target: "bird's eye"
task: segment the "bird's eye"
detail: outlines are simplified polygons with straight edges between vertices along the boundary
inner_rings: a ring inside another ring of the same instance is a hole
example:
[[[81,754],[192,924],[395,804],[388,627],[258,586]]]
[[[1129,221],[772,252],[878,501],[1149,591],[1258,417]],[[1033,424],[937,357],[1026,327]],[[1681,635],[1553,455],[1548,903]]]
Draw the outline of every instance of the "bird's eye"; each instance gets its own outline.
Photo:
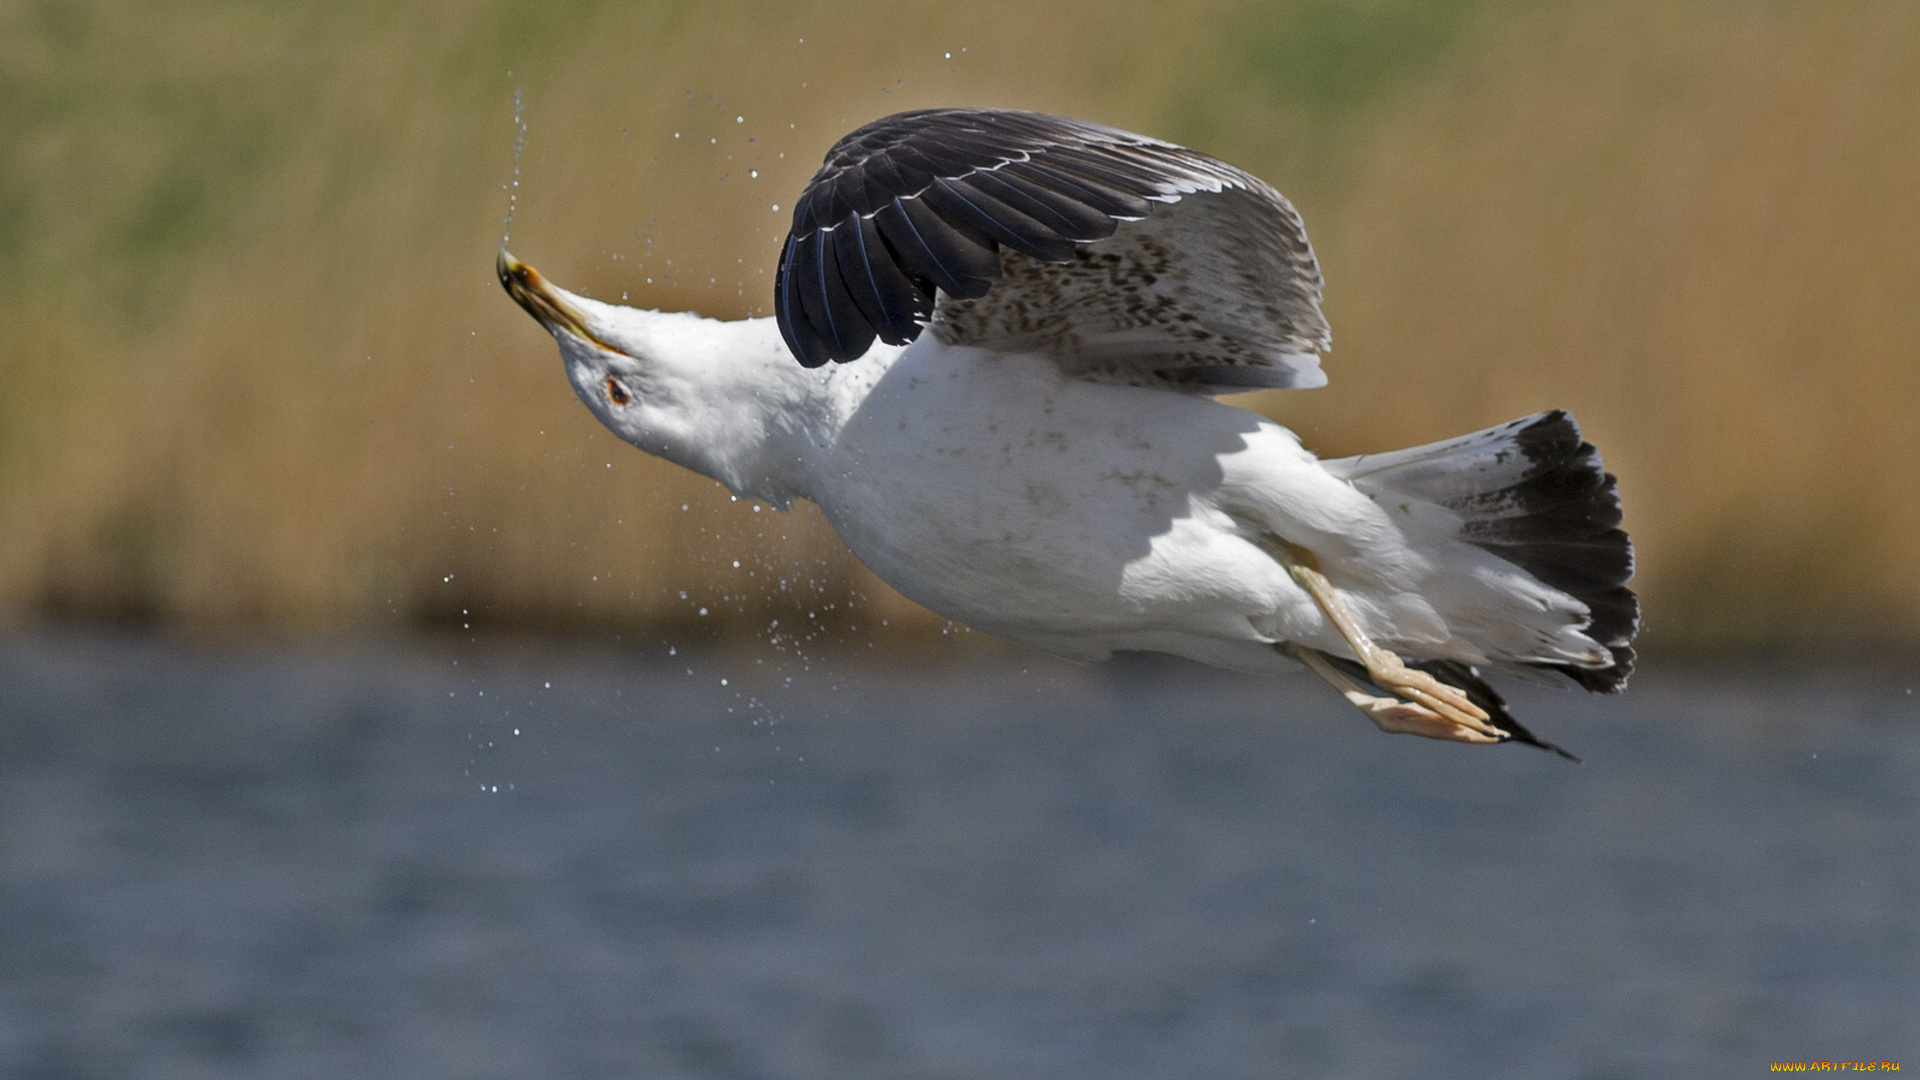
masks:
[[[605,382],[605,387],[608,398],[616,405],[623,406],[628,405],[631,396],[615,377],[609,376]]]

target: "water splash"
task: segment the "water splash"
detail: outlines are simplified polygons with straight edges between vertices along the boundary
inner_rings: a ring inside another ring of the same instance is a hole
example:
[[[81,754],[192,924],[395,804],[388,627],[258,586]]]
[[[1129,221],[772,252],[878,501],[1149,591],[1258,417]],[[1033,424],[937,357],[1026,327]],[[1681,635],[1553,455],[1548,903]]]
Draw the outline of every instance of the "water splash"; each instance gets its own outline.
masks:
[[[503,249],[509,245],[513,220],[517,205],[517,198],[521,175],[521,161],[528,128],[525,118],[522,88],[516,88],[513,97],[514,109],[515,135],[512,158],[512,175],[508,185],[509,197],[507,212],[503,220],[504,228],[502,242]]]

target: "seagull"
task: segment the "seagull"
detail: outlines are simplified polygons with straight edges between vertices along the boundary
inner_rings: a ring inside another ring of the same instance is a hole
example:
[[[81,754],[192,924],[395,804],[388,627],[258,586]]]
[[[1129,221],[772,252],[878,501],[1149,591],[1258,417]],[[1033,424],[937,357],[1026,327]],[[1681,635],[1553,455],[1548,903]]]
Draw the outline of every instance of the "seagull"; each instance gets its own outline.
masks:
[[[622,440],[783,510],[798,498],[814,502],[857,558],[905,596],[942,615],[1042,652],[1089,663],[1122,651],[1158,651],[1249,674],[1309,669],[1385,731],[1479,745],[1517,741],[1573,757],[1522,727],[1484,675],[1494,670],[1618,692],[1632,671],[1639,613],[1616,482],[1566,411],[1549,411],[1435,444],[1321,461],[1287,428],[1215,397],[1259,388],[1320,388],[1331,334],[1320,309],[1322,278],[1298,211],[1267,182],[1205,153],[1093,123],[1016,110],[945,108],[888,115],[841,138],[797,200],[775,277],[774,316],[727,321],[605,303],[558,288],[502,248],[495,268],[505,291],[552,334],[579,400]]]

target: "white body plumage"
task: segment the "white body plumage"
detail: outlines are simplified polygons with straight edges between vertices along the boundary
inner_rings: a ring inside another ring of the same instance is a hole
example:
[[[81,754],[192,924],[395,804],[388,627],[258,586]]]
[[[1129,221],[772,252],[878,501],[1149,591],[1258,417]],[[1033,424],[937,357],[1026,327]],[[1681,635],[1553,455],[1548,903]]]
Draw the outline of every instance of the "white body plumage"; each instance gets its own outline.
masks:
[[[903,594],[942,614],[1025,645],[1075,660],[1099,660],[1118,650],[1160,651],[1247,672],[1276,672],[1291,665],[1273,646],[1287,641],[1348,658],[1354,650],[1270,550],[1274,538],[1310,549],[1369,636],[1392,649],[1468,662],[1597,663],[1607,654],[1581,632],[1586,606],[1457,538],[1458,516],[1410,496],[1382,501],[1303,448],[1293,433],[1251,412],[1203,397],[1069,378],[1049,358],[948,346],[931,334],[905,347],[878,345],[858,364],[806,370],[792,363],[770,318],[727,322],[609,305],[554,289],[585,321],[589,335],[555,334],[580,400],[624,440],[781,508],[797,497],[816,503],[855,555]]]

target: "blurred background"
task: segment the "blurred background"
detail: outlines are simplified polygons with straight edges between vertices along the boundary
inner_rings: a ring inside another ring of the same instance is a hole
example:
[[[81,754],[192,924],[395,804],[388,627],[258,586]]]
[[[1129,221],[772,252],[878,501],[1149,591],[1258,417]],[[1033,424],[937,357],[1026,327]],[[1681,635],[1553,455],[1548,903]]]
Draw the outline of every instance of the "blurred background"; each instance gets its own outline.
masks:
[[[572,399],[551,343],[492,281],[514,169],[517,95],[526,126],[512,239],[516,253],[577,292],[724,317],[764,313],[789,201],[840,133],[889,111],[942,104],[1008,105],[1078,115],[1194,145],[1266,176],[1300,205],[1324,264],[1335,343],[1326,390],[1250,398],[1327,455],[1408,446],[1554,406],[1572,409],[1621,482],[1647,607],[1646,647],[1696,652],[1920,642],[1920,488],[1908,475],[1920,451],[1920,15],[1909,2],[1699,3],[1338,0],[1030,5],[440,2],[330,5],[13,0],[0,6],[0,255],[8,269],[0,327],[0,620],[125,619],[217,635],[388,632],[461,623],[569,629],[709,622],[720,636],[756,633],[777,611],[839,600],[878,609],[902,643],[941,627],[864,573],[808,508],[776,517],[610,439]]]
[[[308,5],[222,0],[0,0],[0,1073],[0,1077],[1066,1078],[1753,1075],[1774,1060],[1914,1060],[1920,1000],[1920,558],[1920,7],[1907,0],[1223,0],[951,4],[466,0]],[[1244,397],[1328,456],[1407,446],[1554,407],[1571,408],[1620,480],[1646,611],[1642,671],[1620,699],[1513,688],[1518,716],[1589,761],[1383,737],[1311,679],[1256,680],[1142,657],[1081,669],[999,645],[911,605],[860,568],[809,506],[780,515],[614,441],[573,398],[551,340],[500,291],[491,266],[503,236],[553,281],[599,298],[726,317],[765,313],[792,198],[840,134],[893,110],[955,103],[1059,111],[1186,143],[1267,177],[1300,206],[1323,264],[1335,341],[1325,390]]]

